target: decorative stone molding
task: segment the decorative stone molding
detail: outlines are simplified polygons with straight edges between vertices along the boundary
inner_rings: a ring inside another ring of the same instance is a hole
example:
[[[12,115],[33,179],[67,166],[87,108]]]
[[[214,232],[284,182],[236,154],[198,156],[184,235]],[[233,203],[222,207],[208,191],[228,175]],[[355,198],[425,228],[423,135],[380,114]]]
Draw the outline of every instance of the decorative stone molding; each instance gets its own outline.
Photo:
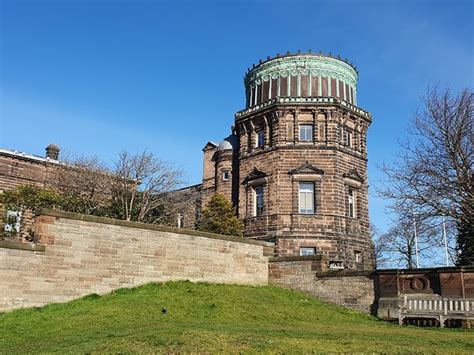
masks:
[[[289,171],[288,173],[291,175],[302,174],[312,174],[323,175],[324,171],[318,168],[313,166],[307,161],[305,163],[299,166],[299,167]]]
[[[248,72],[244,80],[246,87],[252,83],[260,84],[262,81],[266,81],[280,77],[286,77],[289,75],[297,76],[299,74],[316,76],[320,75],[340,79],[355,87],[358,79],[358,72],[350,65],[341,60],[325,56],[315,55],[307,55],[302,55],[277,58],[262,64],[254,68]]]
[[[358,182],[362,183],[366,180],[360,174],[357,169],[352,169],[348,171],[349,172],[343,174],[344,179],[345,178],[354,180]]]
[[[264,172],[256,168],[254,168],[244,179],[242,183],[247,185],[252,184],[256,184],[261,182],[265,182],[268,175]]]
[[[284,96],[307,97],[337,97],[353,104],[357,102],[356,98],[358,73],[350,64],[342,60],[320,54],[299,54],[275,58],[262,63],[248,71],[244,79],[246,93],[247,107],[258,105],[269,99]]]
[[[262,104],[255,105],[240,111],[235,114],[236,121],[242,117],[252,113],[255,113],[264,109],[270,108],[277,105],[295,104],[302,105],[311,105],[311,106],[324,104],[325,105],[338,105],[345,108],[354,113],[371,122],[371,114],[368,112],[341,99],[334,97],[293,97],[287,96],[285,97],[281,97],[273,98],[261,103]]]

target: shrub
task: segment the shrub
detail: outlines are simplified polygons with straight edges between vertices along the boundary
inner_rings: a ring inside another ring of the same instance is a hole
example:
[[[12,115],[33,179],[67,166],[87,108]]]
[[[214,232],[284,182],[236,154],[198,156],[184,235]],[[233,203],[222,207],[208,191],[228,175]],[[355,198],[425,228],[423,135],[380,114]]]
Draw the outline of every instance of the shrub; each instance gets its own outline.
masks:
[[[242,237],[243,233],[243,224],[236,215],[236,212],[232,205],[226,198],[226,197],[220,194],[216,194],[210,200],[202,212],[201,218],[197,221],[197,230]]]

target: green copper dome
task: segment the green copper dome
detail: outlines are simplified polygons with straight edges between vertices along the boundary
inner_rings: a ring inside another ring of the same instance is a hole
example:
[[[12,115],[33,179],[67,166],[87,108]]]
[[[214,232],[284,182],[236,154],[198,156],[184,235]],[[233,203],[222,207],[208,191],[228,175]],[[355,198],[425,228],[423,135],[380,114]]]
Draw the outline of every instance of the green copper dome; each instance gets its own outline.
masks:
[[[304,54],[296,53],[274,58],[269,58],[255,66],[247,72],[244,81],[246,90],[247,108],[256,105],[277,97],[337,97],[356,106],[356,100],[358,73],[355,67],[346,61],[328,55],[308,53]]]

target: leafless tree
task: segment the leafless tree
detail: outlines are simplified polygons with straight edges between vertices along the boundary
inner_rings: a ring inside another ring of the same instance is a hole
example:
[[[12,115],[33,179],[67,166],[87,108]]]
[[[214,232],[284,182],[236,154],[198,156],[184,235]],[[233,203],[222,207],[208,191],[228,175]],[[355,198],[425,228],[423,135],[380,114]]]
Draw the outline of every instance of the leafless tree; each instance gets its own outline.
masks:
[[[435,255],[434,247],[436,246],[436,239],[437,231],[430,225],[426,223],[419,217],[414,216],[412,219],[403,218],[394,222],[387,232],[381,235],[376,242],[376,250],[378,250],[378,258],[383,261],[383,266],[391,265],[399,267],[405,267],[411,269],[417,267],[417,252],[420,260],[428,260]]]
[[[401,152],[394,164],[382,166],[387,178],[383,189],[380,193],[382,197],[391,199],[391,210],[403,210],[405,215],[414,211],[426,222],[439,223],[439,218],[447,218],[456,221],[458,257],[458,264],[474,263],[474,164],[473,108],[474,104],[474,93],[468,88],[453,96],[448,89],[441,92],[438,88],[428,89],[427,93],[422,99],[425,109],[414,114],[409,132],[409,140],[401,144]]]
[[[132,220],[141,222],[158,223],[167,214],[163,210],[173,209],[175,204],[171,192],[179,187],[182,183],[182,171],[174,168],[167,163],[155,157],[153,154],[146,151],[136,154],[131,154],[125,151],[120,154],[115,167],[115,177],[113,189],[113,195],[120,205],[122,212],[122,217],[126,220]]]
[[[69,211],[88,214],[100,214],[100,210],[104,208],[108,203],[113,179],[111,172],[107,170],[103,163],[96,157],[89,158],[85,156],[78,158],[65,161],[56,168],[53,175],[53,184],[63,196],[64,204],[63,208]]]
[[[388,267],[390,262],[385,252],[387,246],[385,245],[379,230],[372,222],[370,228],[371,239],[373,244],[374,249],[374,253],[376,261],[376,268],[381,269],[379,268],[384,268]]]

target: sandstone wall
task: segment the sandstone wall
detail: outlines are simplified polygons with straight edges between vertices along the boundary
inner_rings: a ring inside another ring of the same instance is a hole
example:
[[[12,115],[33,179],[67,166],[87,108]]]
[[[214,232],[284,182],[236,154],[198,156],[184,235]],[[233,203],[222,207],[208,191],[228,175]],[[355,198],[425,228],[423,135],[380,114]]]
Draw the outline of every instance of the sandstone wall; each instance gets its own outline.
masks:
[[[44,211],[36,220],[36,234],[39,242],[29,247],[22,243],[17,249],[14,243],[0,242],[0,311],[21,307],[39,306],[53,302],[62,302],[93,293],[103,294],[117,288],[135,286],[154,281],[183,280],[256,285],[268,284],[268,254],[273,252],[273,244],[258,242],[194,231],[128,222],[61,212]]]
[[[304,292],[325,302],[333,303],[366,313],[372,313],[376,312],[375,305],[375,300],[374,281],[375,275],[373,271],[348,271],[344,270],[336,271],[327,271],[326,267],[327,263],[327,257],[323,255],[318,255],[309,257],[281,257],[271,258],[269,264],[269,283],[276,286],[288,288]]]

